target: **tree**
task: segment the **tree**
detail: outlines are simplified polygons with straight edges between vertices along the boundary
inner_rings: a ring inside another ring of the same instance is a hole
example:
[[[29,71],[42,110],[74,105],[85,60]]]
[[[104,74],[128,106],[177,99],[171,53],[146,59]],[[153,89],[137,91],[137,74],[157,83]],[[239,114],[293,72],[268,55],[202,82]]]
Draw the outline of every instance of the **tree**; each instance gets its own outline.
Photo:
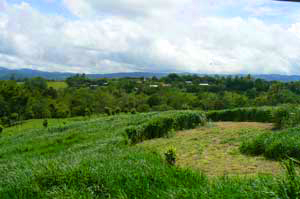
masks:
[[[148,105],[151,107],[159,105],[163,103],[163,101],[162,97],[158,94],[155,94],[151,96],[150,97],[147,101]]]
[[[33,91],[37,91],[41,92],[47,89],[47,84],[46,80],[40,77],[36,77],[36,78],[27,79],[24,84],[24,87],[28,89],[33,92]]]
[[[141,104],[137,106],[137,111],[140,112],[149,112],[151,108],[150,107],[148,104]]]
[[[224,95],[223,99],[224,101],[224,108],[226,108],[231,109],[229,108],[243,107],[247,105],[248,104],[248,100],[247,96],[242,95],[237,93],[231,92],[225,92]]]

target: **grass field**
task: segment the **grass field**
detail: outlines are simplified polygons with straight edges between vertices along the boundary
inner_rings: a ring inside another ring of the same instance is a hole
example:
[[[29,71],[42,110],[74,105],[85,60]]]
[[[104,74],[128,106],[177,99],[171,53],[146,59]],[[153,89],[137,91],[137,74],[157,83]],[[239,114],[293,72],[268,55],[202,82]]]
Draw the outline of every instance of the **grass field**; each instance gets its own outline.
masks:
[[[141,125],[153,118],[169,116],[176,112],[156,113],[142,114],[124,114],[113,116],[104,116],[88,118],[74,118],[66,119],[67,123],[62,125],[53,120],[49,120],[49,128],[42,128],[42,120],[35,120],[29,121],[16,129],[12,128],[6,129],[0,136],[0,198],[8,199],[17,198],[116,198],[124,199],[139,198],[237,198],[291,198],[291,193],[298,193],[300,189],[294,186],[288,178],[280,174],[280,169],[277,163],[255,158],[247,160],[246,156],[240,155],[235,149],[243,139],[247,138],[252,130],[259,129],[271,129],[271,124],[247,123],[219,123],[203,128],[174,133],[174,137],[147,141],[141,144],[130,146],[126,137],[125,130],[129,126]],[[170,166],[161,155],[167,145],[176,145],[178,156],[178,166]],[[269,173],[268,166],[274,169],[275,175],[256,175],[256,173]],[[225,172],[232,174],[254,174],[250,176],[221,175]],[[260,165],[258,169],[251,170],[247,164]],[[299,184],[300,180],[297,175],[292,181]],[[223,169],[228,164],[228,170]],[[216,176],[212,178],[205,174]],[[243,161],[247,161],[245,165]]]
[[[55,82],[51,81],[49,81],[47,82],[48,86],[49,87],[53,87],[55,89],[62,89],[67,87],[67,84],[63,81],[53,81]]]
[[[150,150],[158,151],[162,156],[168,147],[173,146],[177,149],[178,161],[177,160],[178,165],[184,168],[189,168],[203,171],[207,174],[212,176],[233,175],[239,174],[243,175],[264,174],[279,174],[282,170],[280,165],[278,162],[267,160],[263,157],[247,156],[240,153],[239,148],[242,140],[247,139],[253,136],[253,132],[260,132],[263,130],[271,130],[273,124],[260,123],[238,122],[219,122],[211,124],[213,126],[179,132],[173,137],[169,139],[161,138],[143,142],[140,146]]]
[[[6,127],[3,131],[3,135],[1,136],[10,136],[26,132],[28,130],[34,129],[37,130],[42,130],[44,129],[43,124],[44,119],[31,119],[33,120],[28,120],[24,121],[18,125],[7,128]],[[105,115],[93,115],[90,117],[75,117],[71,118],[55,119],[47,119],[49,128],[56,128],[65,126],[81,121],[89,121],[89,120],[103,117]]]

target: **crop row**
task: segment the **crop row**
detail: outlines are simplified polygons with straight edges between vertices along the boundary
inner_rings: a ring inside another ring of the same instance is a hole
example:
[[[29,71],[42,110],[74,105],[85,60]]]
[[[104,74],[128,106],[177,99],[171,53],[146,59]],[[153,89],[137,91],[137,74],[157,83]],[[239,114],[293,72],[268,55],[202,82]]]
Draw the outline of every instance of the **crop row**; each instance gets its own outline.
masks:
[[[186,111],[182,112],[178,112],[174,114],[167,115],[154,117],[147,122],[143,124],[135,126],[132,126],[126,129],[127,136],[133,144],[146,140],[156,138],[164,137],[168,135],[171,131],[178,130],[191,129],[196,127],[200,125],[204,125],[206,122],[206,118],[204,113],[201,112]]]

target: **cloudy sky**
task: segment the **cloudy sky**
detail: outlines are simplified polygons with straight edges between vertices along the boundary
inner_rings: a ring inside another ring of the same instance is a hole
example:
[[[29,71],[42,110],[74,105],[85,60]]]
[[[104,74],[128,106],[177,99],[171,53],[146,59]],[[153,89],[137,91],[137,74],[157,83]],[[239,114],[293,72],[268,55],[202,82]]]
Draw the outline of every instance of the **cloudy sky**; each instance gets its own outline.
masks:
[[[300,74],[300,3],[277,2],[270,0],[0,0],[0,66],[11,68],[30,68],[51,71],[60,71],[94,73],[129,72],[136,71],[159,72],[231,73],[275,74]]]

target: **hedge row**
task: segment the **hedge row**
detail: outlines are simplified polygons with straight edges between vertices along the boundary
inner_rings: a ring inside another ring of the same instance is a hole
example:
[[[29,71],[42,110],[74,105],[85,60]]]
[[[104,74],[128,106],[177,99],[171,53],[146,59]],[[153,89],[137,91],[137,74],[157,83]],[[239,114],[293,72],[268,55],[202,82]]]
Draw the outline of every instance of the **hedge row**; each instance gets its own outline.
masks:
[[[206,113],[207,118],[213,121],[236,121],[240,122],[244,121],[255,122],[271,122],[273,121],[272,114],[272,108],[264,107],[262,108],[242,108],[230,109],[218,111],[210,111]]]
[[[144,124],[127,128],[126,131],[128,137],[131,141],[132,144],[155,138],[166,137],[171,131],[176,130],[192,129],[200,125],[204,125],[206,122],[206,118],[204,113],[200,112],[185,111],[183,112],[176,112],[170,115],[166,116],[160,116],[153,118],[149,121]]]
[[[272,116],[273,114],[273,121],[275,125],[275,128],[280,129],[294,127],[299,126],[300,122],[300,108],[293,105],[283,105],[285,106],[281,106],[274,110]]]
[[[279,131],[271,133],[265,133],[258,136],[250,140],[246,140],[241,144],[240,149],[241,152],[246,154],[253,155],[263,155],[267,158],[276,160],[285,159],[288,157],[292,157],[300,160],[300,128],[293,128],[289,129],[286,129],[282,131]]]
[[[275,124],[275,128],[279,129],[295,127],[300,124],[300,108],[293,105],[283,105],[276,107],[270,107],[248,108],[242,108],[230,109],[218,111],[210,111],[206,113],[207,118],[213,121],[236,121],[241,122],[245,121],[254,122],[266,122]]]

